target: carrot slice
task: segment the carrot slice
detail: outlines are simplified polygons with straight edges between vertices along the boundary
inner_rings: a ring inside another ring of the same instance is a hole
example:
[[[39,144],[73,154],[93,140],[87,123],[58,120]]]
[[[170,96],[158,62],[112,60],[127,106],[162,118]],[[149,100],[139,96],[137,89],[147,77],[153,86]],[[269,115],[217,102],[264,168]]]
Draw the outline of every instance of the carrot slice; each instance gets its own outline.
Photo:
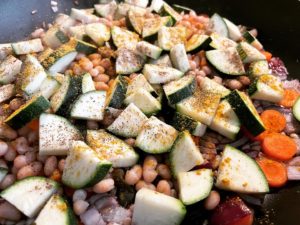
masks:
[[[275,159],[282,160],[288,160],[292,158],[296,153],[297,146],[296,145],[295,141],[291,138],[285,135],[277,133],[271,133],[265,137],[262,143],[262,148],[264,153],[269,156]]]
[[[266,130],[260,134],[259,135],[254,137],[253,140],[256,141],[263,141],[265,137],[271,133],[270,131]]]
[[[275,110],[266,110],[261,114],[261,118],[266,128],[269,132],[279,132],[283,131],[286,126],[286,120],[283,114]]]
[[[270,61],[272,57],[272,54],[270,52],[266,51],[261,51],[262,54],[265,55],[267,61]]]
[[[287,175],[287,171],[285,165],[282,163],[277,161],[262,157],[257,160],[257,162],[264,173],[268,182],[271,187],[280,187],[284,185],[287,181],[288,180]]]
[[[284,95],[283,99],[279,102],[279,105],[283,106],[287,108],[291,108],[295,103],[297,99],[300,95],[300,93],[297,91],[293,89],[285,89],[284,91]]]
[[[39,120],[37,119],[35,119],[33,120],[27,124],[28,127],[34,131],[37,131],[39,128]]]

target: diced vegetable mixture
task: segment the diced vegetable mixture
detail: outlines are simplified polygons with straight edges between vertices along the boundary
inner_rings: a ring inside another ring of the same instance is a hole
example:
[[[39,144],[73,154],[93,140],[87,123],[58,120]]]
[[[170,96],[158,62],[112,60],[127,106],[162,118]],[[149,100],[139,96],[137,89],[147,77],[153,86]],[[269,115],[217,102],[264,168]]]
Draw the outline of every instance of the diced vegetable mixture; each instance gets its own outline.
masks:
[[[178,225],[183,223],[188,212],[187,206],[202,202],[205,209],[212,211],[206,223],[214,225],[252,225],[255,216],[250,204],[238,197],[242,195],[264,194],[286,185],[289,180],[300,180],[300,85],[298,80],[287,80],[288,73],[282,61],[266,50],[257,38],[257,31],[235,23],[216,13],[210,16],[179,5],[170,5],[162,0],[126,0],[120,3],[113,0],[98,3],[91,9],[72,9],[70,15],[59,14],[48,30],[40,29],[34,31],[29,39],[14,43],[0,44],[0,224],[71,225]]]

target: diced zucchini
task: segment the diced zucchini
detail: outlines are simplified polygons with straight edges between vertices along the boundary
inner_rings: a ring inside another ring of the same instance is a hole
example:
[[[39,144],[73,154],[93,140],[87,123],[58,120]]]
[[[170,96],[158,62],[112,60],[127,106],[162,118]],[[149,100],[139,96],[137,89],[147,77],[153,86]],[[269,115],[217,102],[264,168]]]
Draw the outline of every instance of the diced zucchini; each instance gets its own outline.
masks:
[[[126,3],[140,7],[145,8],[146,8],[149,2],[149,0],[125,0]]]
[[[40,53],[39,54],[37,57],[38,61],[41,62],[47,58],[48,57],[50,57],[48,56],[54,52],[55,51],[51,48],[48,47],[44,49],[45,50]]]
[[[215,115],[211,124],[209,128],[221,134],[230,139],[234,140],[237,134],[239,133],[241,124],[237,116],[230,105],[227,100],[222,100],[218,107]]]
[[[84,41],[77,39],[73,38],[69,43],[71,45],[77,50],[75,51],[86,54],[91,54],[97,52],[97,46],[94,45]]]
[[[258,61],[252,62],[249,66],[249,74],[254,77],[258,77],[264,74],[270,74],[270,70],[268,64],[269,63],[265,60],[260,60],[262,61]]]
[[[138,42],[136,47],[138,52],[142,55],[148,56],[149,57],[153,59],[158,59],[160,56],[162,52],[162,49],[156,46],[145,41]]]
[[[189,60],[188,59],[185,48],[183,44],[178,44],[174,46],[173,46],[170,51],[170,56],[172,63],[173,66],[177,69],[183,72],[183,73],[187,72],[190,68]]]
[[[195,120],[188,116],[183,115],[177,112],[176,112],[172,120],[171,124],[175,129],[179,131],[183,131],[188,130],[192,135],[201,137],[202,136],[205,134],[207,126],[198,121]]]
[[[9,55],[1,62],[0,63],[0,84],[8,84],[16,80],[18,73],[20,73],[22,64],[22,61],[18,59],[11,55]]]
[[[152,115],[156,114],[160,111],[162,107],[160,102],[147,91],[147,90],[141,88],[136,91],[132,93],[128,96],[126,98],[124,101],[125,104],[128,105],[132,103],[133,103],[145,114],[149,116]]]
[[[144,75],[151,84],[153,84],[166,83],[177,79],[183,76],[185,74],[184,73],[180,71],[170,67],[159,66],[155,65],[147,64],[144,66],[143,73]]]
[[[228,101],[238,117],[242,125],[254,136],[256,136],[265,131],[265,127],[250,98],[244,93],[237,90],[234,90],[226,97],[227,101]]]
[[[222,36],[217,33],[212,33],[210,36],[212,40],[210,44],[209,44],[212,48],[221,50],[225,50],[231,47],[235,48],[237,45],[237,43],[230,39]]]
[[[4,122],[8,125],[14,129],[18,129],[24,126],[28,123],[34,119],[38,117],[46,110],[50,107],[50,104],[48,100],[42,96],[34,96],[23,105],[15,111],[8,117],[6,118]]]
[[[47,76],[47,78],[45,78],[40,87],[40,93],[47,99],[48,99],[58,90],[61,85],[55,78],[51,76]]]
[[[122,2],[118,4],[118,7],[114,17],[114,19],[120,19],[126,17],[129,11],[129,10],[134,9],[132,10],[137,10],[141,11],[144,10],[146,14],[146,9],[141,7],[136,6],[126,3]]]
[[[138,135],[136,139],[135,145],[142,150],[148,153],[154,154],[158,154],[168,152],[171,148],[178,134],[178,132],[171,126],[163,122],[156,118],[157,117],[152,116],[143,126]]]
[[[39,91],[41,85],[44,80],[47,76],[46,72],[45,72],[43,67],[35,57],[31,55],[27,55],[21,72],[22,79],[21,80],[21,88],[26,94],[31,95]]]
[[[76,57],[77,56],[77,52],[73,44],[72,44],[67,43],[62,45],[46,58],[41,63],[46,70],[51,74],[59,73],[60,72],[64,72],[65,70],[69,65]]]
[[[127,144],[122,140],[108,133],[103,130],[88,130],[86,138],[88,145],[93,149],[94,149],[97,154],[101,159],[105,159],[111,162],[114,168],[119,167],[129,167],[135,165],[137,162],[139,157],[132,147]]]
[[[102,46],[104,43],[105,42],[109,40],[111,36],[110,33],[110,29],[105,25],[101,23],[92,23],[85,26],[85,31],[88,36],[99,46]]]
[[[192,54],[194,54],[200,51],[201,50],[206,50],[209,45],[210,44],[212,40],[210,36],[202,34],[195,34],[185,42],[185,46],[186,52],[188,52]]]
[[[143,38],[151,41],[156,40],[160,29],[164,26],[171,26],[173,23],[172,18],[168,16],[163,17],[155,16],[156,17],[144,19],[144,22],[142,32],[142,36]]]
[[[79,119],[92,120],[99,121],[103,119],[104,115],[106,96],[106,92],[104,91],[90,91],[79,96],[77,100],[74,103],[72,107],[71,112],[70,114],[72,118]]]
[[[79,25],[77,26],[72,26],[69,28],[69,32],[71,36],[79,40],[81,40],[86,39],[84,38],[88,36],[87,35],[85,31],[85,25]]]
[[[243,35],[244,38],[246,42],[247,42],[257,49],[260,50],[264,49],[263,48],[262,44],[249,32],[247,30]]]
[[[170,58],[168,54],[167,54],[160,56],[157,60],[151,59],[150,59],[148,64],[153,64],[159,66],[168,67],[172,67],[171,59]]]
[[[173,8],[179,13],[185,12],[183,13],[189,13],[190,11],[194,11],[194,10],[188,7],[176,4],[172,4]]]
[[[122,107],[126,96],[126,94],[128,83],[125,77],[120,75],[113,81],[113,83],[108,90],[107,95],[106,106],[118,109]]]
[[[245,193],[253,193],[251,194],[265,193],[269,191],[268,183],[264,174],[257,163],[251,158],[243,152],[228,145],[224,149],[223,153],[218,171],[216,185],[218,188],[236,192]]]
[[[190,205],[200,201],[208,197],[213,186],[213,173],[211,169],[198,169],[198,170],[187,172],[181,172],[178,174],[179,192],[179,197],[182,202],[186,205]]]
[[[72,18],[68,15],[61,13],[59,13],[56,18],[54,24],[58,26],[59,26],[59,27],[62,31],[67,33],[69,30],[69,28],[75,25],[77,21],[76,20]]]
[[[219,14],[215,13],[215,15],[214,13],[210,19],[212,26],[212,30],[220,35],[224,37],[228,37],[229,35],[228,27],[227,26],[224,20]]]
[[[163,50],[170,51],[171,48],[178,44],[183,43],[185,42],[186,38],[186,28],[182,26],[172,27],[170,27],[162,26],[158,33],[158,44]]]
[[[59,188],[59,184],[52,180],[44,177],[28,177],[18,181],[1,192],[1,197],[12,204],[18,209],[25,215],[30,218],[35,216],[41,209],[55,192],[57,192]]]
[[[222,85],[213,80],[208,78],[209,77],[205,77],[201,79],[200,87],[205,90],[208,91],[215,93],[220,94],[222,98],[230,94],[230,90],[226,88]]]
[[[4,85],[0,87],[0,103],[2,103],[8,100],[14,96],[15,92],[15,85],[13,84],[6,84],[8,85]]]
[[[250,63],[255,61],[266,60],[266,58],[264,54],[263,54],[258,50],[251,45],[246,42],[240,42],[237,47],[237,50],[241,58],[244,63]]]
[[[164,2],[162,7],[160,11],[160,15],[165,16],[170,16],[174,21],[174,23],[180,21],[182,18],[182,16],[175,10],[169,5],[165,2]]]
[[[279,78],[275,76],[265,74],[267,75],[262,75],[257,78],[250,86],[248,90],[249,95],[252,99],[263,100],[276,103],[280,101],[281,101],[284,96],[284,90],[281,82]]]
[[[245,71],[243,63],[241,60],[239,55],[235,48],[229,48],[226,50],[211,50],[206,52],[206,57],[209,62],[219,71],[222,73],[229,75],[241,75],[245,74]]]
[[[39,155],[67,155],[73,141],[79,140],[83,139],[80,133],[67,119],[53,114],[47,114],[45,113],[40,116],[39,123]]]
[[[0,44],[0,60],[4,60],[7,56],[13,54],[13,52],[12,45],[9,43],[5,43],[7,44]]]
[[[239,41],[242,37],[242,35],[239,29],[234,23],[229,20],[225,18],[223,18],[224,21],[226,25],[228,30],[228,34],[229,38],[235,41]]]
[[[114,16],[118,6],[115,0],[112,1],[108,3],[100,4],[95,4],[94,6],[95,10],[99,16],[100,16],[105,18],[110,17],[114,18],[112,17]]]
[[[180,172],[186,172],[190,170],[196,166],[201,165],[204,161],[199,149],[194,142],[192,138],[192,137],[188,131],[182,131],[178,136],[171,150],[170,157],[171,169],[174,176],[177,177]]]
[[[298,97],[298,98],[294,104],[293,109],[293,114],[296,119],[300,122],[300,97]]]
[[[147,91],[152,94],[155,94],[155,90],[154,89],[149,83],[143,74],[139,74],[131,80],[130,81],[127,88],[126,96],[128,96],[133,93],[137,91],[137,90],[141,88]]]
[[[196,79],[194,75],[187,75],[177,80],[173,81],[170,82],[164,85],[163,84],[163,89],[169,102],[171,105],[175,104],[192,95],[193,95],[196,89]]]
[[[142,69],[145,62],[145,58],[134,51],[126,48],[122,48],[118,50],[118,55],[116,61],[116,73],[119,74],[129,74],[137,72],[141,70]]]
[[[44,43],[49,47],[53,49],[55,49],[59,47],[61,45],[69,41],[69,39],[67,35],[62,31],[60,30],[59,26],[55,26],[55,25],[48,29],[43,38]]]
[[[78,9],[72,8],[71,10],[70,17],[77,20],[81,21],[83,24],[87,24],[97,22],[99,21],[99,18],[91,13],[92,13],[86,10],[82,9]],[[94,9],[91,10],[94,11]]]
[[[86,93],[91,91],[95,91],[96,90],[95,87],[92,77],[89,73],[87,73],[83,75],[82,79],[82,83],[81,90],[82,88],[82,93]]]
[[[133,213],[132,223],[136,225],[180,225],[186,215],[186,211],[185,207],[180,200],[169,196],[146,188],[143,188],[137,192],[134,205],[135,205]]]
[[[133,8],[129,10],[126,19],[126,21],[129,28],[139,34],[142,34],[143,26],[144,26],[145,16],[145,11],[138,8]]]
[[[79,95],[81,92],[81,87],[82,77],[76,77],[72,76],[72,77],[68,75],[68,76],[65,77],[64,81],[56,93],[51,97],[51,102],[50,100],[52,110],[57,114],[63,116],[68,116],[70,112],[71,106],[71,105]]]
[[[159,13],[161,10],[163,6],[164,2],[163,0],[152,0],[151,2],[150,9],[157,13]]]
[[[115,46],[119,48],[124,47],[136,46],[140,39],[138,35],[138,34],[116,26],[113,26],[111,30],[112,39],[114,43]]]
[[[12,48],[15,54],[18,55],[22,55],[34,53],[40,52],[44,50],[44,48],[42,44],[41,39],[37,38],[38,39],[27,40],[29,41],[23,41],[15,43],[12,43]]]
[[[47,203],[43,208],[34,222],[35,225],[52,225],[53,223],[53,218],[55,218],[55,224],[58,225],[77,225],[77,222],[71,206],[69,204],[64,198],[59,195],[55,194],[49,199]]]
[[[2,182],[5,177],[6,176],[8,172],[8,168],[2,167],[0,167],[0,182]]]
[[[66,159],[62,177],[62,182],[66,185],[72,188],[77,189],[91,186],[103,179],[109,171],[112,165],[111,163],[104,158],[100,157],[97,153],[86,144],[81,141],[74,141],[71,146],[68,157]]]

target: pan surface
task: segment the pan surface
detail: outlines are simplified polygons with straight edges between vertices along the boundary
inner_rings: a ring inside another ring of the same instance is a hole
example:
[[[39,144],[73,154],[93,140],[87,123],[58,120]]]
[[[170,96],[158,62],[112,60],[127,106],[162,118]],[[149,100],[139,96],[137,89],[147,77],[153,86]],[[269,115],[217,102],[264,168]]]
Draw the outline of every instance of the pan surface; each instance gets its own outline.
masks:
[[[229,18],[236,23],[245,25],[257,28],[259,32],[259,39],[263,43],[265,48],[273,53],[273,55],[278,56],[284,61],[292,77],[300,79],[300,13],[300,0],[264,0],[251,0],[246,1],[234,0],[175,0],[167,2],[179,4],[190,7],[200,13],[207,13],[210,15],[215,12]],[[0,43],[4,43],[21,40],[27,36],[36,28],[42,26],[43,22],[47,23],[52,21],[56,14],[51,10],[50,0],[0,0]],[[263,203],[263,206],[258,209],[256,215],[258,219],[257,224],[292,225],[299,225],[300,199],[300,183],[292,183],[286,188],[268,195]],[[188,215],[185,220],[184,224],[189,225],[197,225],[203,224],[203,221],[209,217],[203,208],[202,204],[196,204],[188,208]],[[72,0],[58,0],[58,8],[59,12],[69,13],[71,7],[82,8],[92,7],[96,1],[90,0],[79,0],[76,6]]]

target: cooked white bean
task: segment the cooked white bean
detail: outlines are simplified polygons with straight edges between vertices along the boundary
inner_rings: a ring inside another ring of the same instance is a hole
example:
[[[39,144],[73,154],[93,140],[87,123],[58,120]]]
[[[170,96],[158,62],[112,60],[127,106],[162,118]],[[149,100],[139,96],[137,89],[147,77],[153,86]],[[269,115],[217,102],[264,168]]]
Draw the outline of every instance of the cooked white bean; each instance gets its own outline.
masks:
[[[58,162],[56,156],[50,156],[50,157],[46,159],[44,167],[44,173],[46,176],[50,176],[57,167]]]
[[[1,156],[5,155],[8,150],[8,144],[5,142],[0,140],[0,156]]]
[[[220,196],[218,192],[213,190],[205,200],[204,205],[204,207],[208,210],[212,210],[219,204],[220,200]]]
[[[73,202],[80,200],[85,200],[87,196],[87,192],[86,191],[82,189],[79,189],[75,191],[72,198]]]
[[[89,203],[85,201],[81,200],[78,200],[73,203],[73,208],[76,215],[80,215],[84,213],[87,209],[89,205]]]
[[[130,185],[134,185],[141,179],[142,175],[142,167],[139,165],[135,165],[135,166],[131,168],[132,169],[126,171],[125,178],[125,182]]]
[[[1,200],[0,205],[0,218],[3,218],[7,220],[17,221],[21,219],[22,215],[19,210],[12,205],[8,202],[3,200]]]
[[[93,186],[93,191],[96,193],[105,193],[111,191],[114,187],[114,180],[110,178],[106,179],[105,179],[101,181]]]

